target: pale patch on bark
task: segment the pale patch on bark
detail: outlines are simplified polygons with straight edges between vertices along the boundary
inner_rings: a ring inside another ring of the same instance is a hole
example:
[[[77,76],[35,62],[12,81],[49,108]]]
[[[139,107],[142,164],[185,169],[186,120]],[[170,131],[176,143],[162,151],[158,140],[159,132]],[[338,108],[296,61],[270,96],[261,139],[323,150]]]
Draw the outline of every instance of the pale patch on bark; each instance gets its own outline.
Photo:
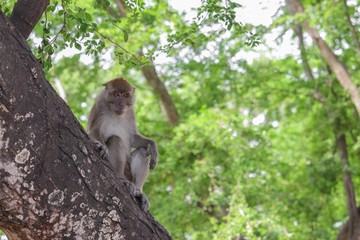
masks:
[[[28,149],[24,148],[22,151],[15,156],[15,162],[22,164],[24,164],[27,160],[28,162],[28,160],[30,156],[30,151]]]
[[[16,98],[14,97],[13,97],[9,99],[10,104],[14,104],[16,102]]]
[[[89,216],[95,219],[98,214],[98,210],[94,209],[90,209],[89,214]]]
[[[5,177],[5,181],[10,185],[12,186],[16,186],[17,188],[16,187],[17,192],[20,192],[20,186],[23,182],[23,178],[24,178],[26,174],[20,172],[19,169],[14,162],[10,162],[0,161],[0,169],[3,169],[5,172],[9,174],[9,175]]]
[[[37,69],[33,67],[32,69],[31,67],[31,72],[33,76],[35,79],[38,78],[38,74],[36,70]]]
[[[49,204],[58,206],[63,204],[64,198],[64,192],[60,190],[54,190],[53,192],[49,194],[48,198],[48,202]]]
[[[71,197],[71,202],[73,202],[79,197],[83,196],[83,192],[74,192]]]
[[[86,177],[85,172],[85,171],[78,167],[77,168],[77,169],[83,179],[84,178]]]
[[[108,215],[111,220],[115,222],[120,222],[120,217],[115,210],[112,210]]]
[[[16,113],[14,117],[16,121],[24,121],[29,118],[31,118],[35,115],[31,112],[26,113],[25,115],[21,115],[17,113]]]
[[[94,197],[95,195],[95,199],[99,201],[103,201],[104,197],[104,195],[103,194],[99,194],[98,190],[97,192],[96,190]]]
[[[4,141],[4,135],[6,131],[6,128],[3,128],[1,124],[0,126],[0,150],[5,149],[5,150],[8,149],[9,139],[10,138],[6,138]],[[4,124],[3,120],[2,123],[3,124]]]
[[[79,146],[79,147],[84,154],[87,155],[88,155],[88,151],[85,145],[84,145],[80,143]]]

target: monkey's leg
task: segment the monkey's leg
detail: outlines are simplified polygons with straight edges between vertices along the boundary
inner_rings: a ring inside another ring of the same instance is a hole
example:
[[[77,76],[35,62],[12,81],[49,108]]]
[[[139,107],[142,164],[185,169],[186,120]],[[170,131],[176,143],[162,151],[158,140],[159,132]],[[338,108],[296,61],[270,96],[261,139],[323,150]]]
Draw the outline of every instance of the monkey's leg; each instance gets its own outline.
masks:
[[[130,157],[126,151],[125,149],[126,149],[122,140],[120,137],[114,135],[109,138],[106,142],[106,144],[108,148],[109,154],[109,160],[112,167],[117,178],[119,178],[126,179],[124,174],[126,161]]]
[[[130,171],[128,165],[127,167],[127,162],[130,161],[130,155],[127,154],[126,149],[121,138],[117,136],[113,135],[115,136],[111,136],[107,141],[106,144],[109,150],[109,160],[114,172],[116,177],[126,186],[132,196],[136,198],[138,194],[135,186],[132,181],[132,179],[127,177],[129,174],[125,174],[125,169],[128,173]],[[131,173],[130,176],[131,178]]]
[[[146,196],[142,191],[143,186],[146,179],[148,175],[149,169],[149,162],[146,155],[147,153],[147,149],[143,147],[141,147],[132,152],[131,157],[131,162],[130,164],[132,180],[134,182],[136,189],[134,196],[138,199],[140,206],[140,207],[143,211],[147,211],[150,206],[149,202]]]
[[[146,155],[147,153],[147,149],[142,147],[138,148],[132,152],[131,157],[131,164],[130,164],[132,179],[137,189],[142,190],[144,183],[148,175],[149,169],[149,162]]]

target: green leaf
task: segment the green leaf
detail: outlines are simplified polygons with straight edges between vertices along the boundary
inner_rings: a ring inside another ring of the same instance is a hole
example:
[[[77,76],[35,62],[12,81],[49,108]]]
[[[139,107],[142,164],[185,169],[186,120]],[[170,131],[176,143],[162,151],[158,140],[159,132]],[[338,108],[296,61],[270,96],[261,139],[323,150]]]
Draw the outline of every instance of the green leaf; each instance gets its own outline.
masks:
[[[124,30],[122,30],[123,32],[124,38],[124,42],[127,42],[129,38],[128,32]]]

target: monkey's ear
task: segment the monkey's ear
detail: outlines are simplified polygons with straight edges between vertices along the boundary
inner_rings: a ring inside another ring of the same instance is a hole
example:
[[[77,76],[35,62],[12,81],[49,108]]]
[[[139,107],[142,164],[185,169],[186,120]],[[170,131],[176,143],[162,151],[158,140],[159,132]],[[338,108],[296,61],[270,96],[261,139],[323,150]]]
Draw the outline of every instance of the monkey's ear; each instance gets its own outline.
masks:
[[[101,85],[104,86],[106,89],[109,82],[107,82]]]
[[[132,92],[134,93],[136,89],[136,87],[132,86]]]

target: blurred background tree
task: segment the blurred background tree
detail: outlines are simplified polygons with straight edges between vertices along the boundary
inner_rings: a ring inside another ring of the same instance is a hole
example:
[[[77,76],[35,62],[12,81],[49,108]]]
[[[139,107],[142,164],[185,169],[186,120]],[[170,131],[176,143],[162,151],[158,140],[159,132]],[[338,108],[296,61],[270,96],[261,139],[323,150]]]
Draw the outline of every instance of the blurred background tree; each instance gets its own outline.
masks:
[[[47,77],[86,128],[87,115],[103,83],[118,76],[124,76],[138,89],[136,110],[139,131],[157,140],[160,151],[159,166],[151,172],[144,189],[152,205],[150,210],[156,219],[177,239],[335,239],[349,216],[356,223],[358,217],[351,205],[360,196],[356,190],[359,185],[360,127],[356,104],[339,80],[337,74],[307,32],[307,26],[314,28],[346,69],[356,90],[360,83],[359,68],[359,16],[360,1],[301,1],[305,12],[289,11],[289,1],[236,1],[205,0],[192,2],[183,13],[175,1],[163,1],[53,0],[28,41],[43,64]],[[251,14],[258,18],[271,11],[263,8],[275,5],[270,23],[251,22]],[[1,10],[9,14],[15,1],[1,2]],[[261,3],[251,9],[253,2]],[[353,191],[354,195],[349,197],[349,188]]]

